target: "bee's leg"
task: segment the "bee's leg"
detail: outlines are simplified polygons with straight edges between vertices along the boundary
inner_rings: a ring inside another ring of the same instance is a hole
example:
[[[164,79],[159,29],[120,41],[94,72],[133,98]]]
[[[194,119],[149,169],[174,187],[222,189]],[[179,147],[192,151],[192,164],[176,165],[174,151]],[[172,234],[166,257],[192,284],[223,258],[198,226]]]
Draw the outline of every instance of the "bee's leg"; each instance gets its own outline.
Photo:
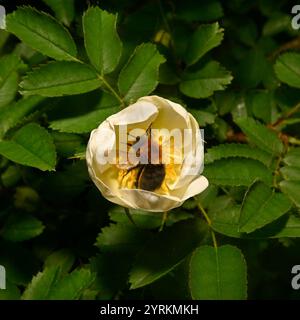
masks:
[[[136,188],[139,188],[140,183],[139,183],[142,172],[144,168],[144,166],[139,166],[139,168],[136,179]]]
[[[126,142],[121,142],[121,144],[124,144],[130,147],[134,146],[133,145],[133,143],[128,143],[130,142],[124,143]]]

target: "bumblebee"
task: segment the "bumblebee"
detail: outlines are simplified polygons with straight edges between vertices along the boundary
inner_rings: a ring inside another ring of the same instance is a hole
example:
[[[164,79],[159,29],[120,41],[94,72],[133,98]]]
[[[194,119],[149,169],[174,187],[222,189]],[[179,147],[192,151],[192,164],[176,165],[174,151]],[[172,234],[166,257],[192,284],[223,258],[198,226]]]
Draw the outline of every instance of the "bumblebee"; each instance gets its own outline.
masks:
[[[135,137],[133,147],[136,142],[142,141],[142,145],[140,147],[137,151],[138,156],[142,159],[148,159],[147,163],[139,163],[135,166],[129,169],[128,171],[135,169],[139,169],[136,176],[135,186],[136,188],[145,190],[149,191],[153,191],[159,188],[162,184],[165,178],[166,172],[165,165],[161,163],[161,148],[158,144],[151,141],[151,124],[146,131],[145,136],[139,136]],[[154,153],[158,152],[159,163],[151,163],[151,148],[154,148]],[[145,149],[144,146],[148,146]]]
[[[149,191],[153,191],[158,188],[160,187],[164,180],[166,174],[165,165],[163,164],[146,164],[144,165],[139,165],[139,171],[137,175],[136,186],[136,188],[145,190]]]

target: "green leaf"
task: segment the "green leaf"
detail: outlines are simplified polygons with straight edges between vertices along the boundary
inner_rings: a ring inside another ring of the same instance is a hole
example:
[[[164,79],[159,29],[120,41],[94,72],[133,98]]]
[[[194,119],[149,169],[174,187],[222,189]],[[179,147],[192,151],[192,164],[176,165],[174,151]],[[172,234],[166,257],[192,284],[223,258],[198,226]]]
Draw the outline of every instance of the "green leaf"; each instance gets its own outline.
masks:
[[[13,187],[18,183],[22,176],[21,175],[21,171],[19,167],[15,165],[11,165],[7,167],[7,168],[1,175],[1,181],[4,187],[9,188],[9,187]]]
[[[167,62],[161,65],[159,69],[159,82],[160,84],[171,85],[175,85],[175,84],[179,83],[180,80],[177,74],[174,66]]]
[[[58,273],[59,269],[57,266],[52,266],[51,268],[47,268],[42,271],[44,272],[39,272],[37,275],[33,277],[31,283],[28,285],[23,294],[22,297],[23,300],[45,300],[48,298],[50,290],[53,288],[54,284],[57,280]]]
[[[300,168],[300,148],[293,148],[292,150],[291,148],[285,156],[283,160],[287,165],[296,167]]]
[[[234,202],[232,195],[220,195],[216,197],[215,197],[212,202],[208,204],[207,209],[207,210],[209,214],[213,212],[214,213],[222,212],[226,210],[228,207],[233,206]]]
[[[117,224],[112,224],[109,226],[103,228],[98,236],[96,241],[96,245],[104,252],[129,251],[135,251],[148,239],[149,235],[145,230],[139,229],[132,225],[124,225],[119,223]]]
[[[50,268],[53,266],[55,266],[59,268],[58,276],[60,277],[70,271],[75,261],[75,257],[73,253],[66,249],[61,249],[59,250],[54,252],[49,255],[46,259],[44,264],[44,268]]]
[[[20,291],[16,285],[11,283],[12,282],[6,281],[6,289],[4,290],[0,290],[0,300],[19,300],[21,296],[20,293]]]
[[[266,22],[263,27],[263,31],[262,32],[264,36],[272,36],[277,34],[283,31],[288,31],[291,26],[291,18],[289,14],[287,13],[275,12],[275,13],[271,15],[269,19]]]
[[[238,300],[247,298],[247,269],[245,260],[241,251],[236,247],[229,245],[225,245],[217,248],[215,248],[208,246],[202,246],[196,249],[192,256],[190,263],[190,288],[193,299],[218,300]]]
[[[279,184],[282,191],[283,192],[294,202],[297,207],[300,207],[300,196],[299,198],[300,192],[300,181],[286,181],[284,180],[279,183]]]
[[[137,47],[127,63],[123,68],[120,73],[118,81],[118,87],[126,102],[134,101],[140,97],[144,96],[152,92],[156,87],[158,83],[159,71],[159,65],[165,62],[165,58],[159,53],[155,45],[148,43],[147,44],[143,44]]]
[[[206,226],[202,224],[197,220],[193,219],[182,222],[180,222],[155,235],[153,239],[146,244],[142,251],[138,254],[131,270],[129,280],[131,284],[131,289],[135,289],[152,283],[166,274],[176,267],[186,256],[192,252],[194,248],[198,245],[206,231]]]
[[[248,94],[246,98],[246,103],[248,111],[249,111],[257,118],[262,120],[266,123],[271,123],[272,121],[272,113],[274,113],[275,107],[274,95],[272,91],[255,91],[255,92]]]
[[[238,72],[236,76],[238,83],[243,86],[247,88],[252,88],[257,86],[263,80],[266,75],[267,71],[268,62],[261,49],[257,48],[247,51],[247,52],[240,61],[241,61],[238,66]]]
[[[217,185],[230,186],[248,186],[252,184],[254,180],[259,179],[264,182],[268,185],[272,185],[272,172],[264,165],[260,162],[252,159],[234,158],[229,158],[227,159],[223,159],[217,160],[212,163],[206,165],[204,169],[204,174],[208,179],[212,183]]]
[[[288,198],[283,194],[274,192],[272,189],[261,182],[256,182],[251,186],[247,192],[243,202],[239,223],[239,228],[241,232],[249,233],[264,226],[269,223],[277,219],[290,210],[292,204]]]
[[[3,29],[0,29],[0,50],[2,50],[4,45],[5,45],[5,44],[9,37],[9,33]]]
[[[238,24],[238,28],[234,22],[234,27],[236,34],[237,40],[241,42],[243,44],[250,47],[255,47],[258,36],[258,28],[256,24],[253,19],[245,19],[244,21],[243,19],[243,24]]]
[[[179,18],[183,19],[188,22],[197,21],[213,21],[219,19],[223,16],[223,11],[222,6],[220,2],[215,0],[203,1],[186,0],[184,1],[176,2],[176,13]]]
[[[85,47],[89,58],[91,62],[102,75],[112,72],[117,66],[121,56],[122,48],[122,44],[116,30],[117,16],[100,9],[99,7],[91,7],[83,14],[83,24]]]
[[[8,55],[1,57],[0,62],[0,89],[11,74],[12,73],[18,70],[18,69],[22,64],[22,63],[19,57],[15,54],[12,54]]]
[[[67,0],[63,1],[59,0],[43,0],[43,2],[47,4],[53,11],[58,20],[65,24],[67,26],[69,26],[73,20],[75,15],[74,0]]]
[[[22,94],[27,95],[39,95],[51,97],[57,96],[78,94],[88,92],[100,87],[102,82],[97,75],[97,73],[89,66],[81,63],[73,62],[51,62],[29,73],[25,76],[20,84]]]
[[[28,284],[32,277],[32,275],[36,273],[39,267],[40,263],[35,254],[29,249],[19,243],[14,243],[10,241],[6,241],[3,239],[0,243],[0,253],[1,251],[0,260],[0,265],[5,266],[6,270],[6,276],[7,280],[14,284],[23,286]],[[23,262],[26,261],[26,263]]]
[[[4,239],[9,240],[15,242],[27,240],[35,237],[41,234],[45,228],[41,221],[31,215],[27,214],[18,215],[14,214],[9,217],[4,225],[1,231],[1,235]]]
[[[189,66],[195,63],[204,55],[209,51],[214,48],[218,46],[221,42],[224,36],[222,28],[219,28],[218,22],[212,24],[204,25],[199,26],[190,39],[187,48],[185,56],[185,61],[187,64]]]
[[[227,91],[222,92],[218,92],[214,95],[213,99],[216,106],[218,110],[218,113],[222,116],[232,111],[242,102],[242,98],[240,94],[233,91],[225,90]]]
[[[151,293],[153,297],[158,300],[191,300],[190,288],[188,283],[189,275],[189,268],[190,256],[188,256],[176,267],[168,274],[157,281],[151,284],[148,289]]]
[[[90,286],[91,282],[93,281],[93,277],[91,273],[88,269],[77,269],[60,280],[59,277],[60,266],[50,266],[52,267],[47,267],[41,272],[34,276],[31,282],[23,293],[22,298],[24,300],[70,300],[79,298],[83,290]]]
[[[283,145],[281,141],[278,137],[276,133],[260,123],[251,118],[241,118],[234,119],[237,124],[242,130],[246,135],[250,141],[260,148],[272,154],[279,154],[283,152]]]
[[[22,65],[21,61],[17,55],[13,54],[5,56],[0,59],[0,108],[8,104],[13,100],[18,89],[18,76],[17,72],[18,68]]]
[[[161,224],[162,219],[161,215],[156,213],[145,211],[140,210],[130,209],[130,214],[132,218],[132,219],[139,228],[151,229],[158,228],[162,225]],[[122,224],[129,225],[133,223],[128,219],[128,218],[126,214],[124,214],[124,210],[121,206],[117,206],[112,208],[109,212],[110,219],[115,222]]]
[[[76,161],[67,166],[65,165],[63,170],[59,170],[58,172],[53,172],[44,176],[44,178],[40,186],[40,190],[44,200],[48,200],[49,202],[62,203],[67,202],[74,203],[75,199],[80,195],[85,188],[88,183],[89,179],[85,161]]]
[[[227,236],[230,237],[248,239],[264,239],[271,238],[294,237],[300,237],[300,218],[297,216],[286,214],[274,221],[259,229],[258,229],[251,233],[247,234],[239,231],[239,220],[241,209],[239,205],[231,205],[217,212],[209,211],[209,216],[212,222],[212,227],[214,231]]]
[[[230,84],[231,80],[233,79],[230,73],[216,61],[210,61],[201,69],[197,71],[193,71],[186,70],[183,74],[182,82],[180,84],[180,89],[182,93],[190,97],[195,98],[206,98],[212,95],[214,91],[221,90],[225,89],[226,85]]]
[[[83,291],[90,286],[93,280],[93,276],[90,271],[91,270],[85,269],[76,269],[71,273],[66,276],[61,280],[57,282],[49,292],[47,299],[52,300],[74,300],[79,298]]]
[[[44,12],[39,12],[31,7],[23,7],[6,16],[6,30],[14,34],[25,43],[34,49],[44,54],[57,60],[76,60],[77,49],[73,40],[69,32],[52,17]]]
[[[274,223],[269,225],[270,227],[268,231],[272,236],[270,237],[279,238],[289,237],[293,238],[300,237],[300,219],[298,215],[289,215],[288,217],[284,216],[284,217],[277,221],[276,220],[277,224]],[[268,227],[265,227],[265,233],[267,228]]]
[[[130,270],[132,263],[133,256],[125,252],[120,253],[116,254],[115,252],[106,252],[97,255],[90,260],[92,272],[96,273],[96,277],[95,281],[93,285],[100,293],[102,299],[114,299],[117,294],[122,290],[127,289],[128,285],[128,274]]]
[[[208,164],[220,159],[224,158],[237,157],[243,157],[252,159],[257,160],[261,162],[267,166],[270,166],[272,159],[271,155],[264,151],[257,148],[254,148],[246,144],[228,143],[226,144],[221,144],[208,149],[205,155],[205,163]]]
[[[203,192],[199,194],[194,197],[197,203],[201,205],[201,207],[205,209],[206,208],[212,203],[214,203],[218,193],[218,187],[217,187],[214,185],[210,184]]]
[[[57,154],[65,158],[68,158],[73,156],[78,153],[78,149],[85,148],[84,140],[83,139],[80,135],[69,133],[62,133],[54,131],[56,132],[51,132],[57,152]]]
[[[27,115],[31,112],[35,110],[44,99],[44,98],[37,96],[31,96],[29,97],[25,97],[17,101],[17,102],[2,109],[0,115],[0,139],[4,137],[5,133],[10,129],[14,127]]]
[[[159,228],[162,223],[162,215],[156,212],[152,212],[144,211],[137,209],[130,209],[130,214],[133,220],[138,227],[139,228],[150,229]],[[124,213],[124,208],[120,207],[121,206],[116,206],[109,211],[109,216],[112,221],[127,225],[132,225],[132,223]],[[191,214],[187,213],[183,211],[182,212],[174,211],[169,211],[168,216],[166,223],[167,226],[171,225],[181,220],[185,220],[191,218]]]
[[[18,186],[14,195],[14,206],[19,209],[22,210],[29,212],[31,212],[36,211],[39,200],[39,196],[37,192],[33,188],[26,186]]]
[[[287,166],[283,166],[285,167],[280,168],[280,171],[285,180],[292,180],[299,181],[300,183],[300,167]]]
[[[223,210],[218,210],[214,211],[210,210],[208,213],[209,217],[211,220],[212,224],[212,228],[214,231],[219,233],[230,237],[234,237],[238,238],[243,236],[243,235],[239,230],[239,220],[241,208],[239,205],[235,205],[229,204],[224,208],[221,209]],[[253,234],[249,234],[250,237]]]
[[[207,124],[213,124],[215,121],[216,115],[212,113],[206,111],[191,109],[186,110],[193,115],[201,127],[206,125]]]
[[[43,128],[36,124],[28,124],[20,129],[13,137],[11,141],[0,141],[0,154],[14,162],[24,165],[29,166],[35,167],[43,171],[48,170],[54,170],[56,162],[56,156],[55,147],[52,139],[49,133]]]
[[[300,88],[300,53],[289,52],[285,53],[278,57],[274,66],[275,72],[279,80],[293,87]]]
[[[62,132],[75,133],[88,133],[92,130],[99,126],[101,122],[103,122],[106,118],[120,110],[117,107],[115,108],[106,108],[93,111],[84,115],[79,116],[65,119],[61,119],[50,122],[50,127],[55,130],[58,130]]]
[[[15,72],[13,72],[6,80],[0,88],[0,108],[4,106],[9,104],[12,100],[13,101],[16,94],[18,90],[18,82],[19,78],[17,73]]]

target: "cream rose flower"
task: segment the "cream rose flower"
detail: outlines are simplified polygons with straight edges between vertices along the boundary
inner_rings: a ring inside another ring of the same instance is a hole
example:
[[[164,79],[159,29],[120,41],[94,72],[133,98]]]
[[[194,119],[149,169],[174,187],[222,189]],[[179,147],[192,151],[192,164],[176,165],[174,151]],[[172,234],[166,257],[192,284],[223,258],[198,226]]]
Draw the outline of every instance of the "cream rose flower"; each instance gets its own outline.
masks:
[[[104,197],[110,201],[124,207],[156,212],[167,211],[181,205],[187,199],[205,190],[208,185],[207,179],[202,175],[204,155],[203,142],[197,121],[181,105],[157,96],[149,96],[141,98],[135,103],[108,118],[96,129],[91,132],[86,154],[87,163],[90,176]],[[179,133],[176,139],[172,133]],[[123,141],[124,135],[128,140]]]

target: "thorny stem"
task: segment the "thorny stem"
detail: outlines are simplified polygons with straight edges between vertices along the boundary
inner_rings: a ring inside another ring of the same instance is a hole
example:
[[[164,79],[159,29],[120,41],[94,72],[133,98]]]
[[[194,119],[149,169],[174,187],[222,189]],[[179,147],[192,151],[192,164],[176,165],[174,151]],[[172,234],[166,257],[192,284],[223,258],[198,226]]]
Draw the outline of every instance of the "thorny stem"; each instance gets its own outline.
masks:
[[[275,131],[278,126],[279,126],[286,120],[296,113],[300,111],[300,103],[297,103],[294,107],[287,112],[281,117],[273,123],[266,126],[269,128]],[[241,132],[236,133],[232,130],[227,131],[227,140],[231,142],[237,142],[242,143],[247,142],[247,138],[245,134]],[[294,137],[292,137],[286,134],[280,133],[279,132],[278,136],[282,141],[285,145],[290,144],[300,145],[300,140]]]
[[[293,115],[293,114],[298,112],[299,110],[300,112],[300,103],[299,103],[290,110],[288,111],[285,117],[286,118],[288,118]]]
[[[201,212],[203,215],[207,223],[210,228],[211,235],[213,243],[215,249],[217,249],[217,247],[218,247],[215,233],[212,228],[211,225],[212,223],[210,219],[205,210],[200,203],[198,203],[198,207]]]
[[[299,36],[296,38],[292,39],[292,40],[285,43],[273,52],[269,57],[270,59],[274,59],[275,58],[281,53],[284,51],[286,51],[292,49],[299,49],[300,47],[300,36]]]
[[[293,108],[289,110],[286,114],[279,118],[276,122],[271,125],[272,128],[276,128],[278,126],[285,120],[289,118],[293,115],[299,111],[300,111],[300,103],[297,103]]]

